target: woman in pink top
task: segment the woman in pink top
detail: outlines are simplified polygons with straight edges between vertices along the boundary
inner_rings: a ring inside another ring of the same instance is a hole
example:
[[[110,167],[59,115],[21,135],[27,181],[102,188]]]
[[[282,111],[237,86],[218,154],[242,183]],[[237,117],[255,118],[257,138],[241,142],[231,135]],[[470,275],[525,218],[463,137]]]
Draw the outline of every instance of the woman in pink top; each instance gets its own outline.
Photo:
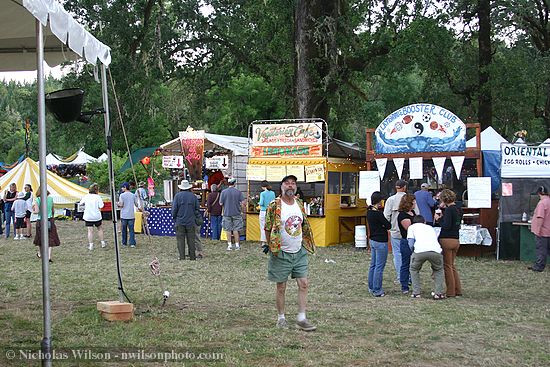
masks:
[[[537,272],[542,272],[546,266],[546,262],[550,247],[550,200],[548,188],[544,186],[539,186],[535,193],[539,195],[540,200],[536,207],[532,218],[531,231],[535,234],[536,240],[536,263],[527,269]]]

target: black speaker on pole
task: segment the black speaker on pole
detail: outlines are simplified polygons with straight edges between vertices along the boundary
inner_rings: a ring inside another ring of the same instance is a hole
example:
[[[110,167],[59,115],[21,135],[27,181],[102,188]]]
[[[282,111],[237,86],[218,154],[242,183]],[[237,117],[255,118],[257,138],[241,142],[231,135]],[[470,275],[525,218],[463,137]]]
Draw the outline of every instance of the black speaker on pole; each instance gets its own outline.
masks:
[[[58,121],[66,123],[78,120],[80,116],[85,92],[79,88],[70,88],[61,90],[46,94],[45,98],[46,106],[49,112],[53,114]]]

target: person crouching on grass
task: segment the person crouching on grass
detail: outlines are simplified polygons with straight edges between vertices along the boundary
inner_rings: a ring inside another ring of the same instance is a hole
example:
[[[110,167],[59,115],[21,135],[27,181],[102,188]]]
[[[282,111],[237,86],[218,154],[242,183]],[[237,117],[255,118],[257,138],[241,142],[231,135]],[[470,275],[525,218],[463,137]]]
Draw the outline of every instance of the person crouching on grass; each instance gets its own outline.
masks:
[[[306,310],[308,286],[308,252],[312,254],[316,251],[312,232],[302,202],[295,198],[297,177],[288,174],[281,182],[281,195],[269,204],[266,213],[265,231],[267,244],[265,252],[269,253],[268,272],[268,279],[276,283],[276,305],[278,313],[278,320],[276,326],[280,328],[289,328],[285,316],[285,295],[288,276],[295,278],[298,286],[298,313],[296,326],[303,331],[313,331],[317,328],[306,319]]]
[[[27,204],[24,198],[26,193],[20,191],[17,195],[17,199],[15,200],[13,205],[11,209],[15,217],[15,221],[16,235],[14,236],[14,240],[25,239],[23,235],[23,229],[26,227],[25,222],[25,217],[27,209]]]
[[[442,250],[437,238],[437,234],[432,226],[425,224],[424,216],[417,215],[412,218],[412,224],[408,227],[407,236],[409,246],[412,252],[410,264],[410,271],[412,282],[413,292],[411,298],[421,298],[420,274],[419,273],[424,262],[428,261],[432,266],[435,288],[433,295],[433,300],[440,300],[445,298],[444,289],[444,274]]]

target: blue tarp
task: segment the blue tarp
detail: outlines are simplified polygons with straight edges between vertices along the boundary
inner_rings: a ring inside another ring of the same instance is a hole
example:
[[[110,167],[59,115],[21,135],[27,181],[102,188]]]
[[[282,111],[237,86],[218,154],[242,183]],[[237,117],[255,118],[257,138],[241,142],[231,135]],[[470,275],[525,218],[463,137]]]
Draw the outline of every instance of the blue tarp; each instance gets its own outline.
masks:
[[[482,151],[483,163],[483,177],[491,177],[491,192],[495,192],[500,189],[501,181],[501,151],[494,151],[489,150],[485,151]]]

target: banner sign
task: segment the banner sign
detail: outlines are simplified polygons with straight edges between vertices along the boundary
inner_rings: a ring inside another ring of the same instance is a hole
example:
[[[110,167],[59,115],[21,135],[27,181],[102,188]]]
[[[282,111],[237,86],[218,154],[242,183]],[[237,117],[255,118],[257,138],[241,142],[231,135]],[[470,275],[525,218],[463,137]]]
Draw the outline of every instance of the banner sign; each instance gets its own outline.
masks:
[[[501,177],[506,178],[545,178],[550,177],[550,145],[544,145],[538,146],[516,145],[502,142],[501,147],[502,158],[501,163]]]
[[[190,179],[192,181],[202,180],[202,171],[204,151],[204,144],[205,130],[192,130],[188,131],[179,132],[179,136],[186,165],[189,171]]]
[[[184,157],[182,156],[163,156],[162,159],[162,167],[165,168],[171,168],[182,169],[185,167],[184,162]]]
[[[316,146],[297,146],[263,147],[258,147],[252,146],[250,149],[250,157],[286,157],[297,156],[301,157],[322,156],[322,145]]]
[[[371,205],[371,197],[372,193],[376,191],[380,191],[380,179],[378,171],[360,171],[359,184],[359,198],[367,200],[367,204]]]
[[[285,146],[289,145],[296,146],[303,146],[322,145],[322,128],[320,124],[312,123],[300,123],[296,124],[257,124],[252,126],[252,146]]]
[[[375,149],[376,154],[397,153],[436,152],[464,151],[466,147],[466,126],[455,114],[442,107],[424,103],[420,103],[403,107],[386,117],[375,131],[376,142]]]
[[[305,170],[306,182],[316,182],[325,181],[325,168],[323,164],[317,164],[315,165],[305,166]]]
[[[229,161],[229,157],[226,155],[222,155],[220,156],[216,156],[209,158],[205,158],[205,168],[208,169],[213,169],[226,170],[228,167]]]
[[[266,180],[270,182],[274,182],[281,181],[286,175],[286,166],[266,166]]]

